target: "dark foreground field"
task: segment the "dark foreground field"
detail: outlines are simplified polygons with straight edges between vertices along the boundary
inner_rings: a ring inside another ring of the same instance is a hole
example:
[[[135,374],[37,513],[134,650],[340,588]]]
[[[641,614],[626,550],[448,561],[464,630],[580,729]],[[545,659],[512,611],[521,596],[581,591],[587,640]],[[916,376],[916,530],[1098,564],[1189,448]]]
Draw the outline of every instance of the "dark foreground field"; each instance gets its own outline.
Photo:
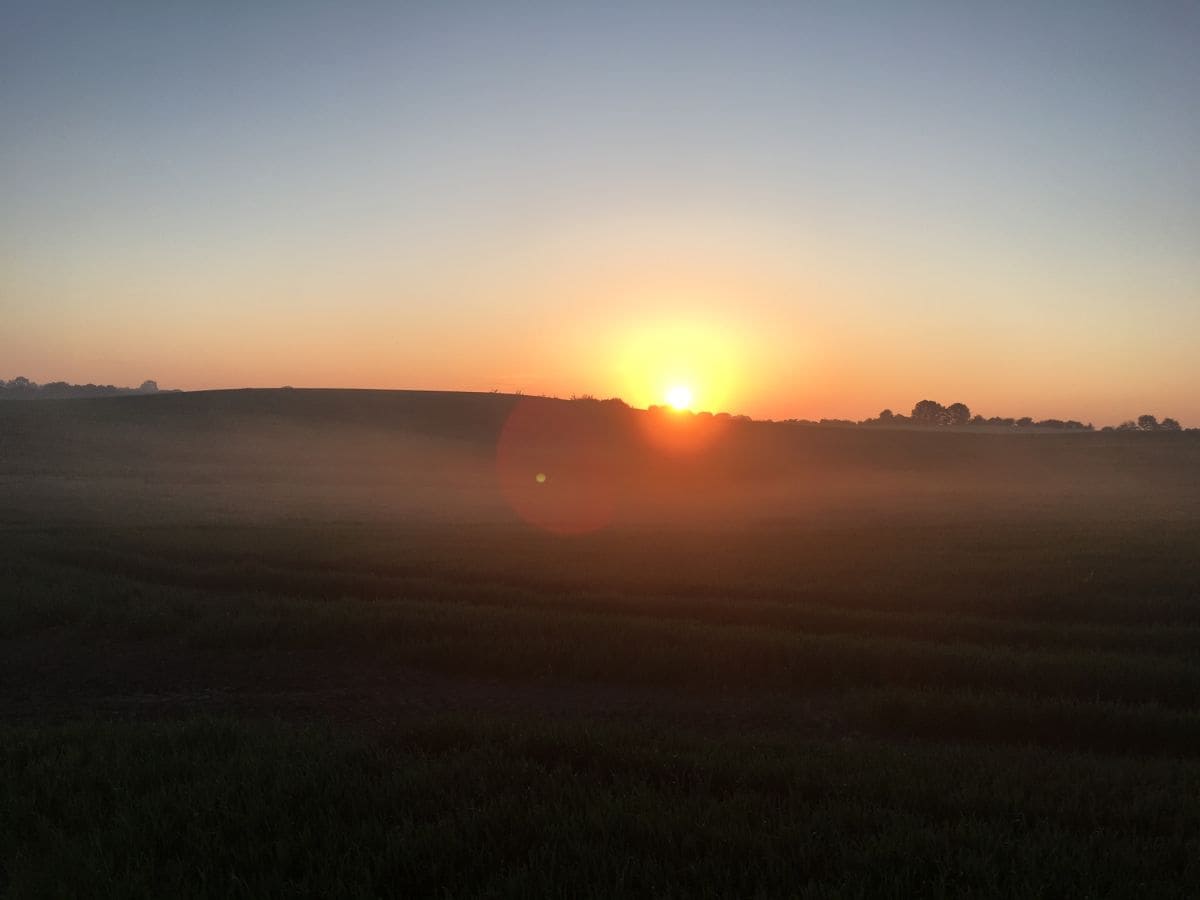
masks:
[[[619,406],[532,404],[553,426],[512,435],[505,428],[519,401],[492,396],[283,391],[197,394],[0,404],[0,894],[8,896],[1141,896],[1196,896],[1200,865],[1200,442],[1191,434],[994,435],[848,430],[711,422],[686,440]]]

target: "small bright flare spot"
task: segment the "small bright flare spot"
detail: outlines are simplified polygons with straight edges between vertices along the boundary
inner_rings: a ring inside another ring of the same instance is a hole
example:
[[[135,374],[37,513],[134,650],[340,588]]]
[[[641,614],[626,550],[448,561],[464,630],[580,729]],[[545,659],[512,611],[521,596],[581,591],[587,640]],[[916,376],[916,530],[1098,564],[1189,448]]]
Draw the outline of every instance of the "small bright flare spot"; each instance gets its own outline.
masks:
[[[667,391],[666,398],[669,405],[675,410],[680,411],[690,409],[693,399],[691,390],[685,385],[677,385],[672,387]]]
[[[542,472],[538,472],[535,476],[535,481],[539,484],[543,484],[546,482],[547,478],[546,474]]]

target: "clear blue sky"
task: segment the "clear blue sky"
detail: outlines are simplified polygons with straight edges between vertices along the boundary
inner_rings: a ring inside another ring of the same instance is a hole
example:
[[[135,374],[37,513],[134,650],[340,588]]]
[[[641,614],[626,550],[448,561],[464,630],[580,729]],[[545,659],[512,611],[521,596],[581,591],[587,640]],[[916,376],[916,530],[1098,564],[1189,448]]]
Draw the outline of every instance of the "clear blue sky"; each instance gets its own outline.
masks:
[[[7,3],[0,32],[0,376],[202,387],[281,383],[604,393],[652,403],[670,382],[693,382],[698,403],[775,416],[861,416],[921,399],[964,400],[984,413],[1118,420],[1145,411],[1200,421],[1200,5],[1068,3],[653,4],[431,4]]]

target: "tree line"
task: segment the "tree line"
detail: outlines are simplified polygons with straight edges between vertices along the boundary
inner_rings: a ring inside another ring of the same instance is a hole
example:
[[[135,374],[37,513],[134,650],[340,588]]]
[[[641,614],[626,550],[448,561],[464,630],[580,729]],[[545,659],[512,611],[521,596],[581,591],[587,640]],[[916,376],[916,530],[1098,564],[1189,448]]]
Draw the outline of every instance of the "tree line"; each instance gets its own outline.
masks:
[[[934,400],[924,399],[917,402],[908,416],[885,409],[875,419],[867,419],[859,424],[870,426],[968,427],[1040,428],[1044,429],[1094,431],[1093,424],[1078,421],[1053,419],[1035,420],[1031,417],[985,417],[980,414],[973,414],[968,405],[959,401],[946,406]]]
[[[83,385],[57,381],[44,384],[38,384],[23,376],[19,376],[9,381],[0,380],[0,399],[55,399],[106,396],[126,394],[152,394],[160,392],[156,382],[152,380],[145,381],[137,388],[100,385],[90,383]]]
[[[924,399],[915,404],[909,415],[898,414],[886,408],[875,418],[869,418],[856,424],[867,426],[900,427],[910,426],[925,427],[979,427],[1081,431],[1095,431],[1094,424],[1071,420],[1050,419],[1035,420],[1031,417],[986,417],[973,413],[965,403],[960,402],[944,405],[934,400]],[[1136,420],[1129,420],[1118,426],[1104,426],[1100,431],[1182,431],[1182,427],[1177,420],[1168,417],[1160,421],[1152,414],[1143,414]],[[832,420],[822,420],[823,423],[833,424]]]
[[[1142,414],[1135,420],[1127,420],[1116,426],[1105,426],[1097,430],[1092,423],[1050,418],[1036,421],[1031,417],[986,417],[973,413],[967,404],[960,402],[944,405],[929,398],[917,402],[907,416],[885,408],[875,417],[860,421],[824,418],[818,422],[802,419],[789,419],[785,421],[795,424],[837,426],[959,428],[977,427],[1079,431],[1098,431],[1178,432],[1184,430],[1176,419],[1168,417],[1159,420],[1153,414]],[[19,376],[9,381],[0,380],[0,399],[53,399],[134,394],[153,394],[161,392],[155,380],[146,380],[137,388],[91,384],[72,384],[62,381],[39,384],[25,377]],[[602,400],[588,394],[570,396],[573,401],[607,406],[628,408],[624,401],[615,397]],[[750,421],[748,416],[701,412],[688,414],[696,417],[738,421]],[[649,412],[665,415],[678,413],[667,407],[650,406]]]
[[[1182,427],[1178,421],[1172,418],[1164,418],[1160,423],[1155,416],[1150,414],[1142,414],[1136,421],[1128,420],[1115,427],[1109,426],[1105,427],[1102,431],[1181,431]]]

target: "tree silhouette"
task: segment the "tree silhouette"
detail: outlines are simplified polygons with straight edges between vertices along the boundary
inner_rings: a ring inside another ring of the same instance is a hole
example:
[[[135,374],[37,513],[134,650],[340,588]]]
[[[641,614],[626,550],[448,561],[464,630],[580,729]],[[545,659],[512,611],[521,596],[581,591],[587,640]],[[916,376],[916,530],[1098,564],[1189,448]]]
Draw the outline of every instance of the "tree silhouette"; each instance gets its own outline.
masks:
[[[945,408],[936,401],[926,399],[918,402],[914,407],[911,414],[912,421],[917,424],[932,426],[941,424],[944,420]]]
[[[959,402],[955,402],[944,410],[943,419],[944,424],[955,426],[967,425],[971,418],[971,413],[969,408],[966,404]]]
[[[64,381],[55,381],[40,385],[23,376],[19,376],[9,381],[0,380],[0,398],[44,399],[55,399],[104,396],[137,393],[149,394],[160,392],[157,383],[152,380],[144,381],[139,388],[119,387],[113,385],[81,384],[70,384]]]
[[[1159,426],[1155,416],[1148,414],[1143,414],[1138,417],[1137,424],[1140,429],[1148,431],[1157,430]]]

